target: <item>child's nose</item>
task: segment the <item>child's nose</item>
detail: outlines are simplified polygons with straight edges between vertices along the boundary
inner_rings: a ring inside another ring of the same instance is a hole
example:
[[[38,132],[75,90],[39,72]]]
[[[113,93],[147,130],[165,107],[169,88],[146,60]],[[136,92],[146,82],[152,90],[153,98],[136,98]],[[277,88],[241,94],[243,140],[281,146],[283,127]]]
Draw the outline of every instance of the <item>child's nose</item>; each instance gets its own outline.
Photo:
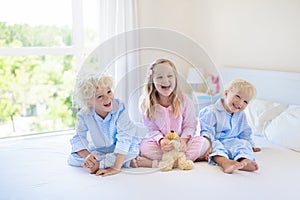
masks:
[[[109,97],[108,95],[104,95],[104,98],[102,99],[106,100],[110,98]]]
[[[246,104],[244,100],[243,99],[239,99],[238,103],[240,107],[244,106]]]
[[[168,82],[168,77],[163,77],[163,81],[164,83]]]

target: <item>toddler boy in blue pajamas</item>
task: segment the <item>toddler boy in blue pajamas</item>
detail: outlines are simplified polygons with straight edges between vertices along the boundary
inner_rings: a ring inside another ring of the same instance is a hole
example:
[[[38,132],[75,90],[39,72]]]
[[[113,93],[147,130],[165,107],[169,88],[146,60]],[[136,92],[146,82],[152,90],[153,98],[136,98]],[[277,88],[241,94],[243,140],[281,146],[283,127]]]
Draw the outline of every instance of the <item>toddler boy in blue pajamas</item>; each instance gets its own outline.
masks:
[[[199,114],[199,117],[201,129],[201,135],[210,139],[212,146],[211,153],[208,159],[208,163],[218,165],[222,167],[224,172],[231,174],[236,170],[253,171],[258,170],[258,165],[255,161],[254,152],[260,151],[261,149],[256,147],[252,139],[252,131],[247,122],[245,113],[243,111],[251,100],[256,94],[256,89],[252,84],[244,80],[238,79],[231,81],[224,91],[224,98],[220,99],[214,104],[206,107],[201,110]]]

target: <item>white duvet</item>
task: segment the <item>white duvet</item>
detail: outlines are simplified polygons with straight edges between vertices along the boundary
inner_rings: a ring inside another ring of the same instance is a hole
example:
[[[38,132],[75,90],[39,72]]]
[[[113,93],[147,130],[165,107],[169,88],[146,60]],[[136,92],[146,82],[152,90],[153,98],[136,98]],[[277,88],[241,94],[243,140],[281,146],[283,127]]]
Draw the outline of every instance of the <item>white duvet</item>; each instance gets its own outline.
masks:
[[[187,199],[241,199],[245,200],[262,199],[298,199],[300,172],[300,153],[269,143],[262,137],[255,137],[256,144],[262,148],[262,152],[255,153],[260,169],[255,172],[238,171],[233,174],[224,174],[219,167],[210,165],[205,162],[196,163],[195,168],[189,171],[175,170],[168,172],[161,172],[156,169],[147,169],[143,168],[123,170],[120,174],[108,177],[98,177],[89,174],[87,169],[72,167],[68,166],[66,160],[70,150],[69,141],[71,134],[64,135],[44,136],[34,138],[0,141],[0,200],[8,200],[41,199],[45,200],[70,199],[74,200],[81,199],[128,199],[132,200],[139,199],[174,199],[178,200]]]

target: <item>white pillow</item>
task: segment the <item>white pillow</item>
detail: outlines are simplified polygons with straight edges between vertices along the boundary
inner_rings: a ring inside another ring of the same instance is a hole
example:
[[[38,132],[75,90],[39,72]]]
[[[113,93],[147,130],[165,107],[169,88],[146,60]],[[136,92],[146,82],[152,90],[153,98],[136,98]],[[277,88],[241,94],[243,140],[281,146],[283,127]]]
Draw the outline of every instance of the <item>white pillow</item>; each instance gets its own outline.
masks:
[[[285,110],[286,110],[288,106],[283,104],[268,101],[256,99],[255,99],[250,102],[250,103],[245,110],[247,120],[255,135],[263,135],[264,130],[271,120],[272,120]]]
[[[290,105],[286,110],[277,117],[266,127],[265,132],[267,139],[273,142],[294,150],[299,151],[300,151],[300,106],[298,105]]]

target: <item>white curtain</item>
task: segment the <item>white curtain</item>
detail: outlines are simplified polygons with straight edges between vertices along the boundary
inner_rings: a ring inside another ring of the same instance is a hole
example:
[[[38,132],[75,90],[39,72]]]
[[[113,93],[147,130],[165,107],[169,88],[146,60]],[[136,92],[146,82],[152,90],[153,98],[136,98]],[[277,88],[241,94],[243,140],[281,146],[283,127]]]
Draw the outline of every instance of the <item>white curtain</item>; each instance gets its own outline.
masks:
[[[139,59],[138,51],[134,50],[138,48],[138,38],[137,31],[133,31],[137,28],[137,19],[136,0],[100,0],[100,37],[103,42],[110,41],[108,45],[112,44],[114,53],[113,60],[111,60],[111,65],[109,65],[109,72],[114,76],[115,94],[116,98],[122,99],[128,106],[130,117],[135,121],[139,120],[139,115],[137,107],[140,90],[139,90],[141,83],[138,70],[139,66],[138,58]]]

